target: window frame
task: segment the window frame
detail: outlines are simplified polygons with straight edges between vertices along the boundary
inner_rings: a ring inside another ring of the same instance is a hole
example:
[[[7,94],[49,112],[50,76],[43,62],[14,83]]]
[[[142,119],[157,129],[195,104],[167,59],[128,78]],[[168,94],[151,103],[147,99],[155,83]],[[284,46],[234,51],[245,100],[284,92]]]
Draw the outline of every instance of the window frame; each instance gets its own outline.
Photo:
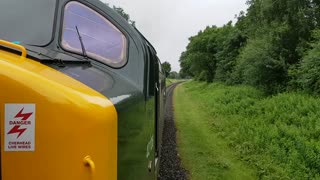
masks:
[[[122,33],[122,34],[125,38],[126,43],[125,44],[126,47],[124,49],[125,57],[122,62],[123,63],[116,63],[121,65],[118,66],[114,64],[105,62],[90,56],[87,56],[87,58],[94,61],[115,69],[120,69],[124,67],[128,64],[129,59],[129,55],[130,39],[127,33],[124,29],[123,26],[119,25],[118,22],[107,13],[106,10],[103,10],[88,2],[79,0],[80,1],[74,0],[68,0],[70,1],[65,1],[63,5],[61,7],[60,24],[59,33],[58,43],[59,47],[60,48],[66,52],[70,53],[73,55],[77,55],[81,57],[83,57],[82,51],[81,53],[69,50],[65,48],[64,47],[62,43],[63,37],[64,20],[66,7],[68,4],[73,2],[78,3],[88,8],[102,17],[116,28],[117,28],[118,31]],[[108,11],[107,7],[106,8]]]

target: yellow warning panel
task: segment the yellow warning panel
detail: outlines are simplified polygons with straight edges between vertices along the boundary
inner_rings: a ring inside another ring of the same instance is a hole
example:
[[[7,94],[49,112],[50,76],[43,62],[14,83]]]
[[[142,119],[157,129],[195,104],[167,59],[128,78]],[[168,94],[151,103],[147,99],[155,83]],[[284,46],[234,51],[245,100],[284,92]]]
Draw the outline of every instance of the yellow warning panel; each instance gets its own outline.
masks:
[[[1,146],[2,176],[2,180],[14,180],[18,179],[29,180],[73,180],[106,179],[111,180],[117,178],[117,113],[112,103],[104,96],[72,78],[49,67],[30,59],[21,59],[21,56],[0,50],[0,80],[1,84],[0,93]]]

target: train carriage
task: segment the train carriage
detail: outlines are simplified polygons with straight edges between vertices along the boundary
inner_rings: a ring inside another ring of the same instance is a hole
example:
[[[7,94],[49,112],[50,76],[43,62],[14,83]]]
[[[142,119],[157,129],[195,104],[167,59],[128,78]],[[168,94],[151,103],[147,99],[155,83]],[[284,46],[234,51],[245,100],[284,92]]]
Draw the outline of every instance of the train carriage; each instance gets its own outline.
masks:
[[[15,180],[19,179],[30,180],[76,180],[149,179],[157,179],[162,132],[165,95],[165,77],[155,50],[149,42],[136,29],[110,8],[98,0],[30,0],[26,1],[16,0],[0,0],[0,107],[1,133],[1,180]]]

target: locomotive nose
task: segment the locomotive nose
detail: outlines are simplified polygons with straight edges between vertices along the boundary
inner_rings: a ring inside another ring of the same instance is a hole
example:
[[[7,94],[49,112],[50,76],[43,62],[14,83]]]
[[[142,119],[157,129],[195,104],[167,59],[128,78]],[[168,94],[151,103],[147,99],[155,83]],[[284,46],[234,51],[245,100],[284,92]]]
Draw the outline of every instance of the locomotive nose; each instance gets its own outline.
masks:
[[[49,67],[28,59],[21,59],[20,56],[0,50],[0,80],[1,84],[0,95],[0,105],[1,135],[1,166],[2,180],[24,179],[25,180],[57,180],[55,179],[66,180],[74,179],[83,180],[87,180],[92,178],[99,179],[117,179],[117,113],[113,104],[104,96],[80,82],[68,76]]]

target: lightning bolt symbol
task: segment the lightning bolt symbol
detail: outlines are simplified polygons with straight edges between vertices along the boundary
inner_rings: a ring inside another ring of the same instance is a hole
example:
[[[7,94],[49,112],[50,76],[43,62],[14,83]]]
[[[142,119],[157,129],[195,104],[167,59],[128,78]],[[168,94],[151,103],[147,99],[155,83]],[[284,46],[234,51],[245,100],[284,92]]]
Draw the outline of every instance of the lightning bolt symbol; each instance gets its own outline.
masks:
[[[27,128],[21,128],[20,130],[20,125],[16,125],[6,134],[10,134],[19,133],[17,137],[18,138],[24,133]],[[14,118],[20,118],[24,121],[28,119],[33,113],[32,112],[28,113],[23,113],[24,108],[22,108],[16,115]]]
[[[27,120],[33,113],[32,112],[28,113],[22,113],[24,109],[23,107],[14,118],[22,118],[22,120]]]
[[[10,134],[19,133],[17,137],[18,139],[20,135],[21,137],[22,133],[25,133],[23,132],[27,129],[25,128],[19,129],[20,127],[20,125],[16,125],[6,134]]]

